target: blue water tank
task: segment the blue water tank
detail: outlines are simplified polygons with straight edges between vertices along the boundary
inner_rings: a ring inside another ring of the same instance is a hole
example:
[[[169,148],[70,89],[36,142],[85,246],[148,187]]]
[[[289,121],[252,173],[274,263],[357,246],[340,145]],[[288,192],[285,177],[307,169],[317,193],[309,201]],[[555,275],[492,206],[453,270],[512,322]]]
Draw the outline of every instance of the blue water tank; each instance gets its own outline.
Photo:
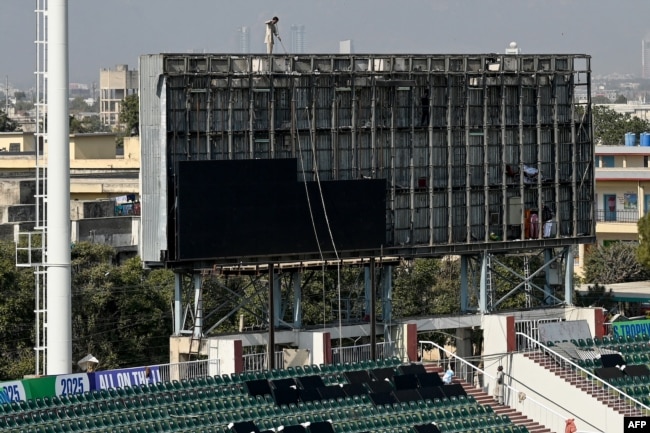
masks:
[[[625,146],[635,146],[636,144],[636,134],[632,132],[629,132],[625,134]]]
[[[640,136],[640,146],[650,147],[650,132],[642,132]]]

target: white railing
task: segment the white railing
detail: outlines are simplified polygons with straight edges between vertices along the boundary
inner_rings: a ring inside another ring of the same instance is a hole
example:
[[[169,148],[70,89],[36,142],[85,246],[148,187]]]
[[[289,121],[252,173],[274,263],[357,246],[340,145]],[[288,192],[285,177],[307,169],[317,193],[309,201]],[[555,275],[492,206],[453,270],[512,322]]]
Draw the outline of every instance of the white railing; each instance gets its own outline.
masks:
[[[341,363],[357,363],[363,361],[367,361],[372,359],[371,352],[371,345],[369,344],[340,347],[332,348],[332,361],[334,364]],[[393,357],[395,354],[395,342],[380,342],[376,344],[376,359],[385,359]]]
[[[496,378],[488,373],[432,341],[419,341],[420,353],[428,346],[435,347],[444,353],[447,358],[445,362],[449,362],[455,365],[455,376],[464,381],[486,392],[495,388],[486,386],[486,381],[489,383],[496,383]],[[565,424],[566,417],[526,394],[525,400],[520,400],[519,402],[535,408],[534,412],[537,413],[534,421],[547,427],[561,425]],[[521,394],[516,388],[504,383],[504,402],[516,401]]]
[[[565,374],[565,379],[592,396],[598,395],[601,399],[602,403],[613,408],[625,416],[644,416],[646,411],[650,411],[650,407],[646,406],[641,402],[593,374],[555,351],[551,348],[541,343],[522,333],[516,333],[517,337],[527,341],[525,352],[535,351],[552,357]]]
[[[211,359],[209,360],[201,360],[170,364],[163,364],[157,365],[160,375],[162,381],[168,381],[189,379],[193,378],[220,375],[220,363],[218,359]]]
[[[261,352],[259,353],[255,353],[247,354],[243,355],[244,371],[264,371],[268,369],[267,354],[266,352]],[[275,359],[275,369],[284,369],[284,355],[283,351],[277,351],[274,353]]]

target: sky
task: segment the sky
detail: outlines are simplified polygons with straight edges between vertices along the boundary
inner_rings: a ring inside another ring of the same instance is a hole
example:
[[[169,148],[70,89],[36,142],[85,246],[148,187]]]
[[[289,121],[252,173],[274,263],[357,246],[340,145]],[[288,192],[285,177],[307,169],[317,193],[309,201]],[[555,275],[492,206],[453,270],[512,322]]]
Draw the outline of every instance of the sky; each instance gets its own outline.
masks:
[[[290,25],[305,25],[306,53],[338,53],[340,40],[352,39],[355,53],[400,54],[461,54],[502,53],[511,41],[516,41],[524,54],[552,53],[592,55],[592,71],[595,76],[615,73],[641,75],[641,39],[650,39],[650,0],[278,0],[274,2],[258,0],[68,0],[69,30],[69,74],[71,82],[89,84],[99,81],[99,70],[121,64],[137,69],[138,58],[141,54],[202,52],[211,53],[239,53],[239,27],[248,26],[251,33],[251,53],[264,53],[264,22],[274,16],[279,16],[279,29],[285,48],[278,44],[275,51],[290,50]],[[8,77],[10,85],[22,88],[33,86],[36,54],[36,0],[0,0],[0,88]]]

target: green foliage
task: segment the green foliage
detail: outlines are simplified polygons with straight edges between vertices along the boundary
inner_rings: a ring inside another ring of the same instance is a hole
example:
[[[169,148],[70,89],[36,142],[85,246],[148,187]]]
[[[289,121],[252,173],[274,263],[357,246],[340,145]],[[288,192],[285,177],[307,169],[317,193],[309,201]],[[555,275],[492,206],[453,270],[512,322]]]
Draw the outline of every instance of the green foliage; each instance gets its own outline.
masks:
[[[608,290],[604,285],[597,284],[587,287],[587,293],[585,294],[575,293],[575,305],[581,307],[602,307],[610,310],[616,303],[614,300],[612,290]]]
[[[397,268],[394,280],[393,299],[393,313],[396,318],[435,314],[451,314],[459,311],[460,303],[460,270],[458,260],[450,259],[416,259]]]
[[[591,98],[593,99],[591,100],[592,104],[607,104],[611,103],[611,100],[607,97],[603,95],[597,95]]]
[[[650,213],[646,213],[643,217],[639,219],[637,223],[637,227],[639,238],[639,245],[637,249],[637,259],[642,265],[648,269],[650,269]]]
[[[644,132],[650,130],[650,123],[646,120],[635,117],[628,113],[623,114],[619,113],[608,107],[595,105],[592,110],[593,120],[594,140],[605,145],[623,145],[624,141],[625,133],[629,132],[638,133]]]
[[[34,290],[34,274],[30,268],[16,268],[15,263],[15,245],[10,242],[0,242],[0,291],[2,295],[0,299],[0,380],[7,380],[21,377],[26,374],[34,374],[34,343],[35,339]]]
[[[81,97],[77,97],[69,102],[69,111],[72,113],[96,112],[98,112],[98,107],[95,102],[91,107],[87,104],[85,99]]]
[[[105,132],[109,132],[110,128],[100,122],[99,116],[94,115],[92,116],[84,117],[83,119],[79,119],[73,116],[70,116],[70,120],[69,127],[70,133],[86,133]]]
[[[586,281],[601,284],[609,284],[644,280],[649,276],[646,267],[637,259],[643,255],[637,252],[639,247],[635,244],[622,242],[616,242],[606,246],[599,245],[597,248],[591,250],[585,257],[584,270],[584,277]]]
[[[171,308],[174,282],[173,273],[167,269],[144,270],[138,258],[131,259],[120,265],[114,264],[115,252],[110,246],[85,243],[74,244],[71,251],[73,359],[77,360],[91,352],[101,361],[100,368],[104,369],[169,362],[169,337],[172,332]],[[32,268],[15,268],[15,244],[3,241],[0,245],[0,289],[3,295],[0,300],[0,380],[15,379],[34,372],[35,319],[34,310],[34,274]]]
[[[17,124],[9,118],[7,114],[2,110],[0,110],[0,132],[12,132],[17,130],[18,128]]]
[[[139,125],[139,98],[137,94],[133,94],[128,96],[123,99],[121,104],[119,118],[120,123],[125,124],[127,133],[129,133],[133,130],[137,130]]]
[[[168,270],[143,270],[139,258],[134,258],[119,266],[113,265],[114,249],[104,245],[82,243],[74,246],[72,255],[73,271],[73,357],[77,360],[90,352],[100,360],[102,369],[168,362],[168,340],[171,333],[171,305],[173,294],[173,273]]]

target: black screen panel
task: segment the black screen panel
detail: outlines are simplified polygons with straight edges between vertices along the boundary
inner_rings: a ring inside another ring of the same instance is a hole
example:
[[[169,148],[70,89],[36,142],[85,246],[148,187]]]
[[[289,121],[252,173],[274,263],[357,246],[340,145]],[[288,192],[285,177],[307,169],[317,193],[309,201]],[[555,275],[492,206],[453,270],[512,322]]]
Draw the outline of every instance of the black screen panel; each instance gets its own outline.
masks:
[[[317,389],[323,399],[336,399],[345,397],[346,395],[342,388],[337,385],[332,385],[323,387]]]
[[[288,388],[279,389],[277,388],[272,388],[272,394],[274,401],[277,405],[288,405],[294,403],[294,404],[298,402],[298,393],[296,389]]]
[[[386,368],[381,368],[370,370],[370,374],[375,380],[380,381],[387,379],[392,380],[393,376],[395,375],[395,371],[394,369],[389,367],[384,367]]]
[[[308,428],[309,432],[312,433],[334,433],[334,428],[333,430],[332,424],[326,421],[321,421],[317,422],[312,422]]]
[[[271,394],[271,389],[267,380],[263,379],[247,381],[244,383],[248,393],[252,396],[264,395]]]
[[[324,387],[325,385],[321,377],[317,375],[311,375],[309,376],[298,377],[296,380],[300,387],[304,389],[315,389],[320,387]]]
[[[322,252],[333,252],[330,230],[338,251],[378,249],[386,243],[386,183],[385,179],[307,182],[307,193],[304,183],[298,181],[297,159],[245,160],[181,161],[178,165],[175,196],[176,246],[174,259],[179,261],[253,256],[319,254],[319,245],[314,234],[315,225]]]
[[[344,372],[344,376],[345,376],[349,383],[365,383],[371,381],[371,378],[368,372],[364,370],[360,370],[358,371],[354,371]]]
[[[418,391],[414,389],[407,389],[403,390],[397,390],[393,391],[393,395],[398,402],[409,402],[422,400],[422,398]]]
[[[385,381],[370,381],[372,382],[367,382],[367,385],[372,392],[391,392],[394,388],[394,387],[391,382]]]
[[[231,428],[232,431],[236,433],[250,433],[252,432],[259,433],[259,430],[256,425],[252,422],[248,421],[243,421],[245,422],[238,422],[233,424]]]
[[[410,389],[414,389],[418,387],[418,382],[416,374],[405,374],[403,375],[397,375],[393,377],[393,381],[397,390]]]
[[[639,365],[626,365],[625,370],[624,369],[626,375],[633,376],[650,376],[650,369],[645,365],[641,364]]]
[[[369,396],[372,401],[376,406],[383,405],[391,404],[396,402],[392,392],[379,392],[377,393],[370,393]]]
[[[322,398],[320,394],[316,388],[306,388],[304,389],[298,389],[298,392],[299,400],[304,402],[322,400]]]
[[[285,378],[284,379],[280,379],[272,380],[270,385],[274,388],[279,389],[284,389],[293,387],[296,388],[296,384],[295,379],[291,378]]]
[[[442,379],[440,377],[438,373],[425,373],[421,374],[416,375],[419,386],[422,387],[439,386],[443,385]]]
[[[421,374],[426,373],[426,371],[423,365],[419,364],[411,363],[412,364],[405,365],[401,365],[398,367],[398,371],[402,374]]]
[[[457,384],[448,384],[450,385],[445,385],[441,387],[439,387],[444,393],[447,397],[467,395],[466,392],[462,386],[463,385]]]
[[[441,399],[446,397],[445,393],[442,390],[443,386],[435,386],[431,387],[417,388],[418,392],[421,396],[423,400],[433,400],[436,398]]]
[[[361,395],[368,394],[368,390],[364,385],[363,383],[352,383],[348,384],[344,384],[342,388],[346,395],[349,396]]]
[[[625,364],[625,362],[623,358],[620,354],[605,354],[601,355],[601,360],[602,366],[606,368],[608,367],[612,367],[621,366]]]
[[[440,429],[436,426],[432,424],[423,424],[421,425],[417,425],[413,426],[413,427],[417,433],[441,433]]]

